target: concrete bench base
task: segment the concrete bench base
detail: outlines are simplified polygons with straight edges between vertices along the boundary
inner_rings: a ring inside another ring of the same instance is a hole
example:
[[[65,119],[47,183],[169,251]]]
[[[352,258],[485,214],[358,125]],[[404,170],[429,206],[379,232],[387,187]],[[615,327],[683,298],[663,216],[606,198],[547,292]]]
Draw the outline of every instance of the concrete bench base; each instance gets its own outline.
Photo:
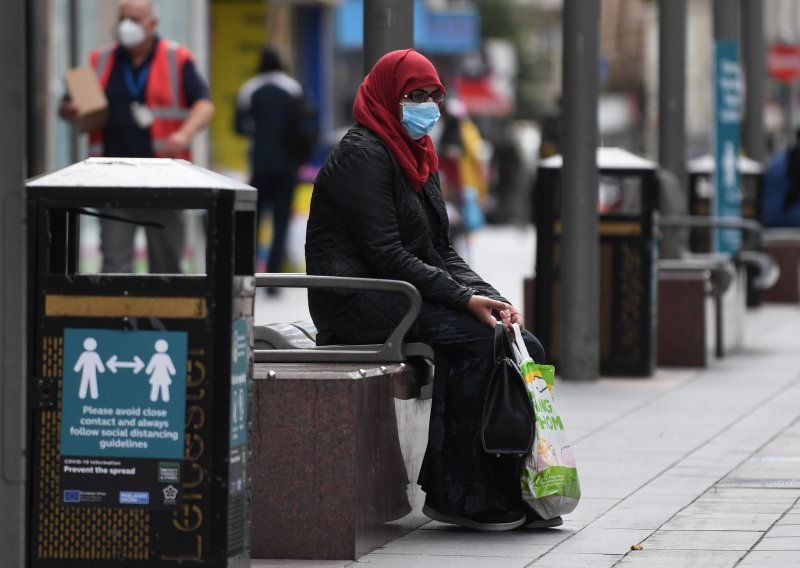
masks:
[[[416,482],[427,441],[430,401],[408,397],[414,391],[415,371],[408,365],[362,366],[351,364],[326,364],[256,363],[254,367],[254,410],[252,424],[252,558],[319,559],[355,559],[429,521],[421,512],[424,496]]]
[[[772,240],[766,242],[764,249],[777,263],[781,272],[778,281],[770,288],[762,291],[762,298],[764,302],[773,303],[796,304],[800,303],[800,236],[796,239]]]

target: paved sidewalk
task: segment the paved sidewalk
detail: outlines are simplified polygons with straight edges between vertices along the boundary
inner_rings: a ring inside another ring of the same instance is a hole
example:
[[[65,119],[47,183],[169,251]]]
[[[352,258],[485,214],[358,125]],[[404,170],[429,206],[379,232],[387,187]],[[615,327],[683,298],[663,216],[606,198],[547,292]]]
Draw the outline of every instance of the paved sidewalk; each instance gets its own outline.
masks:
[[[292,561],[252,561],[253,568],[280,567],[342,567],[346,566],[466,568],[475,567],[601,568],[618,566],[714,568],[800,566],[800,308],[769,306],[747,312],[744,352],[714,361],[706,371],[660,369],[652,379],[605,379],[589,384],[556,382],[556,399],[574,445],[583,493],[582,502],[561,528],[541,531],[519,530],[501,533],[472,532],[433,522],[362,557],[358,562]]]

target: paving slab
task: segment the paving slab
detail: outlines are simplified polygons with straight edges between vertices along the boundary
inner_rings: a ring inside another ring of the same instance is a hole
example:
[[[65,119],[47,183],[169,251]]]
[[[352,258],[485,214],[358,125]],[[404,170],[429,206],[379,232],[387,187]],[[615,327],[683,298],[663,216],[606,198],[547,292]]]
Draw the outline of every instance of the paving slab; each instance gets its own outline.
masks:
[[[729,487],[717,485],[711,489],[702,496],[701,500],[705,502],[736,502],[755,501],[779,503],[786,503],[788,508],[792,507],[793,503],[800,498],[800,489],[782,489],[747,487]]]
[[[766,534],[767,537],[800,537],[800,524],[782,524],[780,521],[770,529]]]
[[[787,506],[785,502],[781,502],[750,500],[730,500],[710,501],[706,500],[702,497],[692,503],[690,508],[693,514],[714,513],[746,513],[755,514],[759,513],[772,514],[776,513],[779,514],[783,513],[787,510]]]
[[[776,568],[797,568],[800,564],[800,551],[755,551],[747,554],[737,566],[743,567]]]
[[[348,561],[335,560],[331,561],[323,560],[306,560],[268,559],[253,559],[250,565],[251,568],[344,568],[352,563]]]
[[[657,529],[671,518],[679,510],[691,503],[693,497],[678,495],[647,495],[637,492],[620,503],[597,519],[592,526],[611,528]]]
[[[663,568],[734,568],[743,554],[742,552],[730,551],[723,552],[719,551],[677,550],[653,550],[646,549],[639,551],[630,551],[616,566],[622,567]]]
[[[777,524],[778,526],[783,525],[791,525],[795,526],[800,525],[800,513],[790,513],[785,515],[779,520]]]
[[[688,478],[684,476],[676,476],[668,474],[664,474],[647,483],[647,484],[637,491],[637,495],[650,496],[678,496],[689,497],[693,499],[698,497],[710,488],[718,479],[712,476]]]
[[[419,556],[419,555],[473,557],[493,557],[498,556],[527,558],[529,561],[545,553],[554,546],[553,538],[557,538],[559,531],[554,530],[542,531],[524,531],[520,530],[500,532],[481,532],[455,527],[445,530],[437,530],[415,531],[373,551],[369,556],[385,554]],[[571,532],[565,532],[564,538],[571,536]]]
[[[756,544],[763,535],[763,532],[749,531],[685,531],[661,530],[649,537],[642,545],[644,549],[679,550],[732,551],[748,551]]]
[[[530,559],[515,557],[495,556],[490,559],[482,557],[426,555],[370,554],[347,566],[354,568],[368,566],[378,568],[486,568],[490,566],[494,568],[524,568],[530,564]]]
[[[592,497],[584,491],[581,498],[576,508],[568,517],[570,520],[574,520],[582,522],[593,522],[621,501],[616,498]]]
[[[752,549],[755,551],[800,551],[800,536],[772,536],[771,531]]]
[[[530,566],[534,568],[610,568],[616,565],[623,556],[615,554],[613,555],[604,554],[586,553],[588,554],[554,552],[536,560]]]
[[[557,553],[597,553],[613,555],[618,554],[624,554],[631,546],[639,544],[653,532],[649,530],[633,529],[615,529],[590,526],[566,540],[552,550]]]
[[[685,531],[755,531],[766,532],[779,518],[780,514],[754,514],[744,513],[734,516],[730,513],[702,513],[692,514],[682,513],[677,515],[663,526],[662,530]]]

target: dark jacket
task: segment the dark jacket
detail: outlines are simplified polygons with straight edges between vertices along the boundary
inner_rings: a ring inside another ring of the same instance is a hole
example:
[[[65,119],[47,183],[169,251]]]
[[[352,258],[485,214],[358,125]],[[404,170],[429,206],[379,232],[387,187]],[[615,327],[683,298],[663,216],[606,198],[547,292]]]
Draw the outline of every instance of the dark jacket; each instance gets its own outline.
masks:
[[[458,310],[465,310],[470,297],[476,293],[507,302],[495,289],[481,279],[454,250],[448,235],[448,220],[437,174],[432,175],[419,194],[410,189],[396,160],[376,135],[363,126],[355,125],[331,152],[315,180],[306,239],[307,274],[392,279],[407,281],[418,289],[424,301],[442,305]],[[407,310],[407,303],[401,294],[337,290],[309,290],[310,313],[318,330],[318,344],[349,343],[377,343],[385,340]]]
[[[253,179],[268,177],[293,177],[300,165],[310,158],[307,146],[315,135],[315,117],[308,118],[304,115],[310,107],[298,82],[283,72],[276,71],[260,74],[245,83],[238,92],[235,122],[237,133],[251,137],[250,160]]]

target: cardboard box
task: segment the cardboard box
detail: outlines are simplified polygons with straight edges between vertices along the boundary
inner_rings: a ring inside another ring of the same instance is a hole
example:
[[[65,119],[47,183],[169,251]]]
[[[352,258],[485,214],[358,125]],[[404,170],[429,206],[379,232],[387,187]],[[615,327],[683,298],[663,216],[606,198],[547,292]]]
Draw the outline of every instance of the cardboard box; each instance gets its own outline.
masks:
[[[93,129],[105,123],[107,116],[108,102],[103,89],[94,70],[91,66],[88,65],[66,71],[65,78],[65,83],[71,99],[78,108],[77,121],[82,130]]]

